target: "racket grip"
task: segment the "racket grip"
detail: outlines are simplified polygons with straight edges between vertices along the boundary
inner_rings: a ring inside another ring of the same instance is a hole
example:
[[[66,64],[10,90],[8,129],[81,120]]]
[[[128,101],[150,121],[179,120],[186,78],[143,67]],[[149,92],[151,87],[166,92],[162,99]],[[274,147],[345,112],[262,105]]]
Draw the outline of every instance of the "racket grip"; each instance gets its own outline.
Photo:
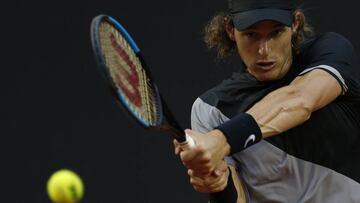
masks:
[[[184,150],[190,149],[194,147],[195,147],[196,143],[195,145],[195,142],[191,136],[187,134],[185,134],[186,140],[184,142],[180,143],[181,148]]]

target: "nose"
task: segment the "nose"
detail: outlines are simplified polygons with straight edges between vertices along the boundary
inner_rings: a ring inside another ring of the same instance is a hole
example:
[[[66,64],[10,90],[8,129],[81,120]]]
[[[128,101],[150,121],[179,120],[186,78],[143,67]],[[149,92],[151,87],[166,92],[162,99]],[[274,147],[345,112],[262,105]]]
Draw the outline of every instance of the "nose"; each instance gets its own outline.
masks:
[[[269,40],[266,39],[265,41],[265,39],[261,41],[259,47],[258,53],[263,56],[266,56],[271,50],[271,48],[269,46]]]

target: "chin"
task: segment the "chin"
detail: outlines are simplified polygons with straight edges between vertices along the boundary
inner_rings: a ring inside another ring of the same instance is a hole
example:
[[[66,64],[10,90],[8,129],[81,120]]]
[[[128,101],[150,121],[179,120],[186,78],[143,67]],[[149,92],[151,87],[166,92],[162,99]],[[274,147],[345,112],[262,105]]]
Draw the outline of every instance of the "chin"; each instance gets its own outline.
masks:
[[[262,82],[268,81],[272,81],[277,80],[282,78],[283,77],[267,74],[258,74],[260,75],[256,75],[255,78],[259,81],[264,81]]]
[[[271,78],[265,77],[256,77],[257,80],[260,81],[264,82],[269,81],[276,80]]]
[[[278,69],[274,68],[274,69],[264,72],[260,72],[254,73],[255,74],[249,73],[251,74],[259,81],[271,81],[278,80],[284,77],[285,74],[282,74]]]

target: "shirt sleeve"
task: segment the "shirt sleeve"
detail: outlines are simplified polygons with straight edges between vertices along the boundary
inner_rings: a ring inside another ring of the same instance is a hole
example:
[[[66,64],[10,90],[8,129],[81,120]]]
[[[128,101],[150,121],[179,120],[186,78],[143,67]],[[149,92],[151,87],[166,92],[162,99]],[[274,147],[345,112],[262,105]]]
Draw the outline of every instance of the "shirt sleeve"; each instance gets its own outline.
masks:
[[[229,120],[229,118],[228,118],[221,113],[217,108],[210,105],[204,102],[201,98],[197,98],[193,104],[191,112],[191,124],[192,130],[203,133],[206,133],[212,130],[219,125],[224,122]],[[232,157],[228,156],[224,157],[226,163],[235,167],[236,166],[236,162]]]
[[[197,98],[193,104],[191,112],[191,126],[193,130],[203,133],[206,133],[214,129],[222,123],[230,119],[220,112],[216,107],[209,104],[205,102],[200,98]]]
[[[317,38],[311,46],[305,52],[304,59],[305,57],[306,64],[303,70],[299,75],[303,75],[313,70],[318,69],[322,69],[326,71],[336,78],[340,84],[342,88],[342,95],[354,95],[360,98],[360,81],[359,83],[360,75],[360,70],[358,64],[358,59],[353,46],[347,39],[340,35],[336,33],[325,33]]]
[[[192,130],[199,131],[197,132],[205,133],[211,131],[212,129],[210,125],[202,122],[201,119],[201,114],[203,114],[201,111],[201,104],[202,102],[200,98],[198,98],[193,104],[191,112],[191,126]]]

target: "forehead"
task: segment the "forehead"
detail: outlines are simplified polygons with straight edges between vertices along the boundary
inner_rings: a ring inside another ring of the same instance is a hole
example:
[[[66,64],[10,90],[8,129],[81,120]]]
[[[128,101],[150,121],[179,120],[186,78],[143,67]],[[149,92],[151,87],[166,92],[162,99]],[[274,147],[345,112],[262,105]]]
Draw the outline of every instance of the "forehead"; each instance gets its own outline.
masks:
[[[270,29],[283,28],[287,27],[287,26],[279,22],[271,20],[266,20],[258,22],[243,30],[242,31],[252,30],[257,29]]]

